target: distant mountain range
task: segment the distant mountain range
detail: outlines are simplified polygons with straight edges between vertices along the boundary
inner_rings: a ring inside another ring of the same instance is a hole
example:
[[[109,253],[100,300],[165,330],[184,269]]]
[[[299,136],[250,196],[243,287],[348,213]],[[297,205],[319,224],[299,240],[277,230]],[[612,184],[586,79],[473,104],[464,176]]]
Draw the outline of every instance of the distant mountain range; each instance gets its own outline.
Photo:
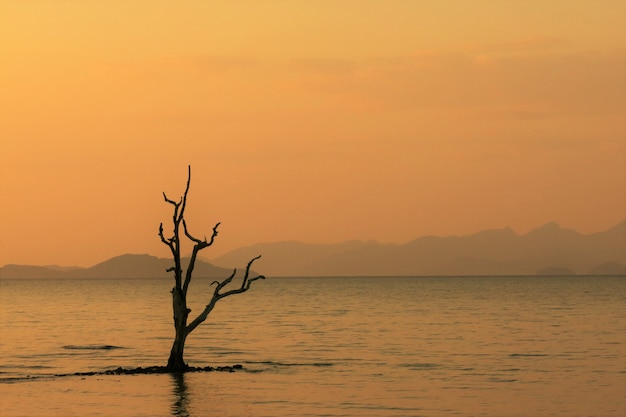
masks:
[[[430,236],[422,237],[404,244],[383,244],[373,241],[351,241],[338,244],[310,244],[299,242],[284,242],[259,244],[235,250],[212,260],[198,259],[194,273],[197,278],[226,278],[232,273],[232,267],[244,268],[248,261],[259,254],[264,256],[255,266],[266,276],[372,276],[461,275],[626,275],[626,220],[606,231],[585,235],[561,227],[555,223],[549,223],[524,235],[519,235],[510,229],[486,230],[472,235],[440,237]],[[148,255],[125,254],[87,268],[48,266],[6,265],[0,269],[0,278],[155,278],[172,276],[165,270],[172,265],[172,260]]]
[[[264,254],[257,267],[266,275],[281,276],[344,276],[348,275],[365,276],[466,275],[566,275],[574,274],[626,275],[626,220],[604,232],[582,235],[572,230],[562,229],[557,223],[549,223],[524,235],[518,235],[512,229],[486,230],[472,235],[442,237],[428,236],[419,238],[404,244],[383,244],[372,241],[368,242],[354,241],[337,244],[309,244],[298,242],[265,243],[235,250],[212,260],[214,264],[223,266],[240,264],[253,256]]]
[[[0,278],[12,279],[17,278],[150,278],[171,277],[173,273],[165,271],[174,264],[172,259],[160,258],[144,254],[139,255],[125,254],[108,260],[88,268],[49,266],[6,265],[0,269]],[[212,278],[216,279],[229,277],[233,269],[220,268],[202,260],[197,259],[194,270],[194,277],[201,278]],[[183,265],[187,265],[188,259],[183,259]]]

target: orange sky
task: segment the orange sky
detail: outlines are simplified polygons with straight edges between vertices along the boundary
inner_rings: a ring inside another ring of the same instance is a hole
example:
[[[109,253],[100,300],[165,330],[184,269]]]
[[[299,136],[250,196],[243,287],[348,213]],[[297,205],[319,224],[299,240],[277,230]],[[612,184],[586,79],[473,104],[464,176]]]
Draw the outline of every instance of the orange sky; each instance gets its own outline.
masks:
[[[157,235],[159,221],[170,220],[170,207],[162,202],[162,190],[173,198],[182,194],[188,163],[194,171],[187,218],[194,235],[209,235],[214,222],[223,222],[216,245],[202,254],[211,257],[242,245],[285,240],[326,243],[357,239],[401,243],[425,234],[448,235],[509,226],[522,234],[551,220],[585,233],[607,229],[626,218],[626,5],[625,1],[393,1],[163,1],[5,0],[0,3],[0,263],[89,265],[125,252],[169,256]]]

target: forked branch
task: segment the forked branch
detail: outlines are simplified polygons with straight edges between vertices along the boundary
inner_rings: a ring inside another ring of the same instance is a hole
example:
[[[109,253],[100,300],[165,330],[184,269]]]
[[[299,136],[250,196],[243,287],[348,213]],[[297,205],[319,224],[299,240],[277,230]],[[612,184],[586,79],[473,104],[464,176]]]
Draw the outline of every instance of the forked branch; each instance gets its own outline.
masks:
[[[182,200],[178,202],[178,203],[172,200],[168,199],[168,198],[164,191],[163,194],[163,196],[165,201],[175,206],[176,207],[180,206]]]
[[[183,219],[182,221],[185,234],[190,240],[194,242],[196,246],[200,246],[198,250],[201,250],[213,244],[216,236],[218,235],[218,228],[221,223],[219,222],[214,226],[210,240],[208,242],[206,236],[203,241],[194,237],[189,233],[185,220]]]
[[[187,226],[185,221],[186,220],[182,219],[184,231],[186,236],[195,243],[189,263],[187,269],[185,279],[183,286],[183,293],[186,294],[191,280],[198,252],[212,245],[216,236],[217,236],[218,232],[217,230],[220,224],[219,222],[214,226],[210,241],[207,241],[207,239],[201,240],[194,237],[188,232]]]
[[[186,328],[186,334],[190,333],[200,324],[205,321],[208,315],[213,309],[218,301],[228,296],[245,292],[250,288],[252,282],[261,279],[265,279],[265,276],[261,275],[251,278],[249,278],[250,270],[253,262],[261,257],[261,254],[251,260],[247,265],[244,277],[241,286],[237,288],[223,293],[219,292],[232,281],[236,274],[236,268],[230,276],[221,282],[215,281],[210,285],[217,284],[213,294],[212,298],[205,308]]]

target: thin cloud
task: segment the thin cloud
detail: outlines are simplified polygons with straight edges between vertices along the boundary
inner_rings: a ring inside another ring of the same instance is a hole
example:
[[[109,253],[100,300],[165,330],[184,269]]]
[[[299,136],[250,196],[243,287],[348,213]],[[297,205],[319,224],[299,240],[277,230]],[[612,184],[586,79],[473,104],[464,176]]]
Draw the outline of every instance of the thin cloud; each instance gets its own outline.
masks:
[[[477,43],[466,45],[462,50],[475,54],[513,54],[526,53],[549,52],[563,51],[573,46],[572,42],[564,37],[552,36],[530,36],[522,38],[514,39],[497,42],[477,44]]]
[[[367,61],[342,62],[340,67],[328,62],[317,61],[306,67],[307,71],[290,71],[288,79],[289,85],[305,93],[342,95],[388,108],[483,108],[489,105],[499,112],[508,107],[521,118],[537,118],[559,113],[615,113],[623,110],[623,99],[626,88],[626,82],[623,77],[623,65],[625,57],[623,51],[609,53],[527,54],[489,58],[488,64],[468,53],[416,53],[411,55],[383,58]]]

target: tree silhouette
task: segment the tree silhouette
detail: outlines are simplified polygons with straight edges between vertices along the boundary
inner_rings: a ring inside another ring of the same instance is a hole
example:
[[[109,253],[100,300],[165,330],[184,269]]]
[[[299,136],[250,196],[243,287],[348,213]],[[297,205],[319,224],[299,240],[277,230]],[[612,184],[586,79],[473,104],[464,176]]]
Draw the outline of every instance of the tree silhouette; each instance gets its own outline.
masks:
[[[214,281],[211,285],[216,285],[211,299],[202,312],[188,324],[188,320],[191,310],[187,305],[187,295],[198,253],[202,250],[212,245],[218,233],[219,221],[213,228],[209,241],[205,236],[204,240],[197,239],[190,234],[184,218],[191,178],[191,166],[189,166],[187,184],[183,195],[178,202],[171,200],[163,193],[165,201],[173,206],[173,228],[171,237],[166,238],[164,234],[163,223],[160,224],[159,233],[162,242],[170,248],[174,261],[174,265],[166,271],[173,272],[175,284],[171,291],[175,336],[167,365],[167,371],[180,372],[187,370],[188,366],[184,361],[184,350],[186,339],[191,332],[206,319],[218,301],[228,296],[245,292],[250,288],[252,282],[261,279],[266,279],[262,274],[253,278],[249,277],[251,267],[254,261],[260,258],[260,255],[249,261],[247,265],[241,286],[227,291],[223,289],[236,277],[236,268],[230,276],[222,281]],[[183,271],[181,256],[181,223],[185,236],[194,243],[192,253],[186,271]]]

